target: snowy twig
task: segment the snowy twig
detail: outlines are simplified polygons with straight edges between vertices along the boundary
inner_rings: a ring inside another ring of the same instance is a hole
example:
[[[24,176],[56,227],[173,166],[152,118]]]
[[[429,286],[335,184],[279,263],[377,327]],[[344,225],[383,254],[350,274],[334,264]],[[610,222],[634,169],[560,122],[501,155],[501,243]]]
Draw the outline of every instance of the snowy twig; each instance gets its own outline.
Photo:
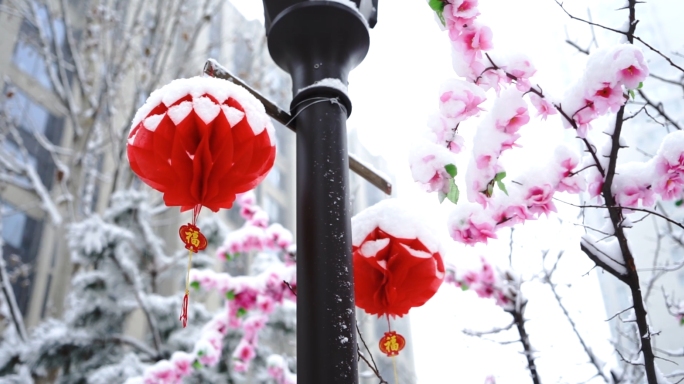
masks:
[[[525,327],[524,311],[526,304],[526,300],[520,298],[520,292],[517,297],[522,301],[520,305],[516,305],[514,309],[508,312],[512,315],[520,337],[520,341],[523,346],[525,356],[532,380],[534,384],[541,384],[541,380],[536,367],[535,359],[533,355],[534,352],[531,346],[528,334]]]
[[[574,16],[565,9],[562,2],[554,0],[570,18],[587,24],[593,26],[608,30],[626,36],[631,44],[635,39],[657,54],[662,57],[672,66],[683,72],[684,72],[684,69],[675,63],[668,57],[642,39],[634,35],[634,30],[636,26],[636,20],[630,20],[630,27],[628,31],[623,31],[605,26],[597,23]],[[628,8],[630,9],[630,13],[633,14],[632,10],[634,9],[632,4],[636,4],[636,0],[634,3],[630,0]]]
[[[0,239],[0,284],[8,306],[12,320],[19,338],[25,343],[28,339],[26,329],[25,329],[21,312],[19,310],[14,293],[14,291],[11,285],[7,274],[5,261],[3,256],[2,247],[3,249],[2,239]],[[2,227],[2,223],[0,223],[0,228]]]
[[[490,330],[486,331],[476,331],[465,329],[462,332],[467,335],[471,336],[480,337],[485,335],[496,334],[501,332],[506,331],[511,329],[515,323],[516,322],[512,321],[507,326],[498,328],[494,328]]]
[[[610,384],[611,382],[609,377],[603,372],[603,364],[597,357],[591,349],[586,343],[584,339],[578,331],[576,324],[563,304],[561,298],[556,289],[556,284],[552,282],[552,276],[556,266],[562,255],[562,251],[558,256],[552,270],[548,270],[544,269],[545,275],[543,280],[550,288],[558,304],[578,339],[589,359],[591,363],[597,370],[597,375],[602,377],[606,383]]]
[[[123,266],[120,260],[113,254],[111,254],[111,259],[120,271],[125,280],[131,287],[133,289],[135,298],[139,306],[145,315],[149,328],[150,333],[151,333],[157,356],[161,356],[161,338],[157,327],[155,321],[146,305],[142,296],[142,292],[140,292],[138,285],[128,273]]]
[[[368,347],[358,326],[358,322],[356,322],[356,327],[357,333],[363,344],[371,359],[370,363],[361,351],[357,343],[357,354],[359,359],[364,361],[374,374],[380,380],[378,384],[389,384],[381,375],[374,359],[372,353]]]

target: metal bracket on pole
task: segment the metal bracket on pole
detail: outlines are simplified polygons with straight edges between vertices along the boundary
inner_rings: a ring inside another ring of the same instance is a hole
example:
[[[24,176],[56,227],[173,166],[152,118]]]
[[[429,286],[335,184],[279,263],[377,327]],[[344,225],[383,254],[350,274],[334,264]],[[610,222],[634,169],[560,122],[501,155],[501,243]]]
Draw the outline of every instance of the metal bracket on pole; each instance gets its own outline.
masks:
[[[266,112],[269,116],[296,133],[296,127],[294,120],[289,112],[285,111],[236,76],[231,73],[214,59],[208,59],[205,64],[203,72],[210,76],[230,81],[243,87],[260,101],[264,105]],[[349,169],[376,187],[387,195],[391,195],[392,191],[392,184],[386,179],[372,170],[356,159],[354,155],[349,154]]]

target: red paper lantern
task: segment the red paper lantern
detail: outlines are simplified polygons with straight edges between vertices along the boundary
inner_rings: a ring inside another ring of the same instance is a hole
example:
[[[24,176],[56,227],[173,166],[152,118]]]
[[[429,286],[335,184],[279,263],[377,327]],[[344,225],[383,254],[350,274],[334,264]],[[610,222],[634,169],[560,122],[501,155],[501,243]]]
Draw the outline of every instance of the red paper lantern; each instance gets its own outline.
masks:
[[[353,242],[353,259],[356,305],[371,314],[394,316],[403,316],[413,307],[421,306],[435,294],[444,279],[445,270],[442,258],[438,250],[438,242],[433,232],[428,229],[409,211],[398,201],[392,199],[383,201],[355,216],[352,220]]]
[[[353,247],[353,255],[356,305],[370,314],[402,316],[407,313],[413,307],[421,306],[433,296],[443,281],[445,271],[443,262],[439,253],[431,253],[419,239],[407,239],[394,237],[381,229],[377,228],[369,234],[361,245]]]
[[[128,138],[127,152],[132,170],[149,186],[161,192],[166,206],[180,206],[181,211],[193,209],[192,221],[180,228],[179,235],[189,253],[185,292],[180,318],[184,328],[187,324],[187,314],[189,294],[189,273],[193,254],[207,247],[207,241],[196,225],[196,220],[202,207],[206,207],[215,212],[222,208],[231,208],[237,194],[251,190],[263,179],[274,164],[275,152],[272,123],[258,100],[242,88],[228,81],[209,77],[176,80],[152,93],[146,102],[136,113]]]
[[[132,170],[146,183],[163,194],[165,204],[169,206],[180,206],[182,211],[204,206],[215,212],[221,208],[230,209],[237,194],[253,189],[266,175],[273,165],[275,158],[275,149],[271,134],[273,127],[261,104],[244,89],[228,81],[209,77],[176,80],[154,92],[136,114],[129,136],[127,150]]]

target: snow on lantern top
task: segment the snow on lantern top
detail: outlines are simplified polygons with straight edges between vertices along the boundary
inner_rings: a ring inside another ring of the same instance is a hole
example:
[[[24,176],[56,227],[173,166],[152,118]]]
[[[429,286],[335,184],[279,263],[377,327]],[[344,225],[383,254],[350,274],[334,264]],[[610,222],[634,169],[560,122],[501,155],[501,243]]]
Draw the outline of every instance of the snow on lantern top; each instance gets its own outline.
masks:
[[[352,219],[352,242],[353,246],[359,246],[375,228],[380,228],[385,232],[397,238],[414,239],[418,239],[428,248],[430,252],[442,252],[440,242],[436,231],[430,226],[428,221],[423,214],[413,207],[408,202],[397,199],[386,199],[364,210],[356,215]]]

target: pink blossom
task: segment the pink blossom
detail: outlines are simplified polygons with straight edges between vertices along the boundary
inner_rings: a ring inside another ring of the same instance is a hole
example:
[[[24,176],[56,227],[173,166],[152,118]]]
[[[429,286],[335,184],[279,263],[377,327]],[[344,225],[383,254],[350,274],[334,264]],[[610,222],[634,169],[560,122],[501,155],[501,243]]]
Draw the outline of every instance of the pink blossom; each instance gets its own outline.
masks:
[[[172,354],[171,358],[171,362],[174,366],[176,375],[179,379],[183,377],[189,376],[192,372],[192,365],[194,358],[190,354],[181,351],[177,351]]]
[[[246,310],[250,310],[256,305],[256,301],[258,293],[257,291],[250,287],[245,287],[241,292],[237,293],[233,302],[237,308],[242,308]]]
[[[474,221],[470,218],[461,221],[460,225],[456,226],[452,226],[450,236],[455,240],[468,245],[473,245],[480,242],[487,243],[487,239],[496,239],[497,237],[492,223],[488,222],[478,222]]]
[[[267,369],[268,375],[277,380],[282,380],[282,379],[284,375],[284,371],[282,367],[278,366],[269,366]]]
[[[549,102],[546,98],[539,97],[538,95],[531,93],[529,97],[532,104],[536,109],[538,113],[537,116],[541,116],[542,120],[546,120],[549,115],[553,115],[557,113],[557,111],[553,104]]]
[[[236,200],[237,204],[241,206],[241,207],[252,206],[256,204],[256,196],[254,192],[255,191],[249,191],[244,193],[236,195]]]
[[[233,357],[244,362],[248,362],[252,360],[256,355],[255,349],[251,344],[244,339],[242,339],[236,348],[233,354]]]
[[[502,84],[509,84],[511,81],[503,70],[494,70],[490,69],[483,72],[481,71],[486,67],[482,66],[482,69],[476,71],[480,73],[479,77],[476,82],[477,85],[483,86],[487,89],[490,87],[495,89],[496,93],[499,94]]]
[[[520,134],[510,134],[501,144],[501,152],[505,151],[506,150],[511,149],[515,147],[520,147],[522,146],[516,143],[516,142],[519,137],[520,139]]]
[[[467,63],[472,63],[477,57],[481,56],[481,51],[485,51],[489,50],[493,47],[492,42],[492,32],[490,28],[476,23],[474,23],[465,28],[456,36],[450,32],[450,37],[453,42],[453,46],[456,51],[462,54]]]
[[[625,48],[615,53],[614,59],[619,59],[621,56],[633,54],[633,58],[631,59],[629,64],[618,72],[618,81],[622,82],[627,89],[636,89],[641,81],[642,83],[648,75],[649,71],[641,51],[633,47],[629,47],[629,49]]]
[[[268,314],[272,313],[275,308],[275,304],[274,300],[269,297],[260,295],[257,299],[257,306],[259,310],[266,314]]]
[[[527,108],[521,107],[517,108],[514,115],[508,119],[501,120],[497,120],[496,127],[500,130],[507,133],[512,134],[516,133],[522,126],[528,123],[530,119],[528,113]]]
[[[201,364],[207,366],[213,366],[217,364],[220,359],[220,351],[217,351],[213,349],[210,349],[206,351],[208,352],[203,353],[198,359]]]
[[[234,360],[233,363],[233,370],[238,373],[243,373],[247,372],[249,365],[242,361],[238,360]]]
[[[144,384],[175,384],[179,382],[176,373],[174,365],[167,360],[161,360],[147,370],[144,375]]]
[[[630,185],[617,192],[615,198],[618,205],[625,207],[638,207],[639,200],[641,200],[644,207],[652,207],[655,203],[654,191],[648,186],[644,186]]]
[[[440,97],[440,110],[442,114],[448,118],[453,119],[457,121],[461,121],[478,114],[481,110],[478,106],[486,100],[484,93],[476,88],[472,89],[456,88],[458,89],[445,91]]]
[[[266,318],[262,316],[252,316],[243,322],[243,329],[244,333],[243,338],[246,341],[250,343],[256,343],[258,332],[265,326],[266,322]]]
[[[525,205],[519,204],[514,204],[506,207],[502,207],[499,213],[495,217],[497,224],[504,226],[512,226],[534,218],[534,217]]]
[[[269,223],[269,219],[268,214],[262,209],[258,208],[256,209],[255,209],[253,214],[251,218],[248,220],[250,225],[261,228],[266,229]]]
[[[489,168],[494,158],[492,155],[478,155],[475,160],[476,160],[476,165],[477,169],[484,169]]]
[[[464,282],[466,286],[471,286],[479,281],[479,274],[473,271],[469,271],[464,275],[463,282]]]
[[[543,184],[545,185],[531,187],[528,192],[526,199],[530,213],[539,215],[539,214],[543,213],[548,216],[549,212],[556,212],[556,208],[552,200],[554,191],[552,186],[548,184]]]
[[[583,179],[580,178],[579,175],[573,174],[573,170],[577,165],[577,159],[573,157],[569,157],[561,161],[560,168],[561,166],[560,180],[556,188],[556,190],[560,192],[579,193],[584,187]]]
[[[258,207],[251,205],[242,205],[240,209],[240,215],[246,220],[250,220],[258,208]]]
[[[656,175],[655,182],[653,186],[654,192],[660,194],[665,200],[669,200],[680,197],[684,188],[684,154],[679,156],[679,161],[672,165],[665,157],[659,156],[656,159]]]
[[[465,19],[472,19],[480,14],[477,8],[478,4],[478,0],[451,0],[449,5],[449,16],[456,18]],[[446,6],[445,11],[446,13]]]
[[[463,137],[455,133],[452,139],[452,140],[447,141],[447,147],[452,153],[456,153],[456,154],[460,153],[464,146],[464,141]]]
[[[621,88],[619,86],[611,87],[609,83],[605,83],[600,89],[596,91],[592,98],[594,107],[597,114],[601,115],[609,111],[613,112],[617,112],[624,103],[625,101]]]
[[[600,196],[602,188],[603,188],[604,180],[603,176],[599,173],[598,174],[598,171],[590,183],[589,181],[588,191],[591,198],[597,197]]]

